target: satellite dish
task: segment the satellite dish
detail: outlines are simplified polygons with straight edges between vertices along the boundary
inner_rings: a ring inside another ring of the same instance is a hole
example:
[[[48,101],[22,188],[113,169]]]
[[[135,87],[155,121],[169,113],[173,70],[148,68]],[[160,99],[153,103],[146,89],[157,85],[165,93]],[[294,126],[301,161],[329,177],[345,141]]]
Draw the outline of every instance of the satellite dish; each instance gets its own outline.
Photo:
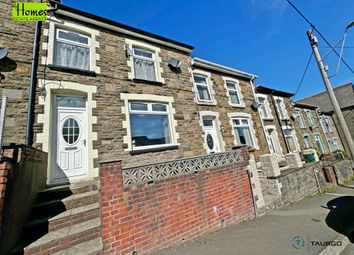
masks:
[[[262,104],[256,101],[253,101],[251,106],[255,109],[258,109],[261,105]]]
[[[176,69],[181,67],[182,66],[182,62],[174,58],[171,58],[169,62],[169,65]]]
[[[293,119],[295,119],[301,116],[298,115],[300,114],[295,113],[291,113],[293,114],[291,115]]]
[[[8,49],[6,48],[0,47],[0,60],[5,58],[6,57],[8,53]]]

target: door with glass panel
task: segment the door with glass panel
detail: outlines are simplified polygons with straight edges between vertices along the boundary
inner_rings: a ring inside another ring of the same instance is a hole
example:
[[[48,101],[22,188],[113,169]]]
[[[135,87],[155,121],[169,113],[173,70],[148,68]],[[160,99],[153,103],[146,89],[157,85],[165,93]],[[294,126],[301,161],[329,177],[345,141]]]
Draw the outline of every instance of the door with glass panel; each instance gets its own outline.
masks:
[[[87,128],[86,105],[86,98],[67,96],[56,96],[56,121],[53,132],[56,141],[53,144],[56,154],[55,152],[54,162],[51,173],[51,182],[72,182],[87,177]]]
[[[279,145],[276,133],[274,128],[268,128],[266,131],[267,137],[266,135],[268,142],[271,154],[281,154]]]
[[[215,117],[203,117],[203,126],[205,143],[207,144],[207,153],[209,154],[221,152],[221,144],[220,142],[217,127],[216,129]]]
[[[323,147],[321,139],[319,134],[315,134],[314,137],[315,142],[317,147],[322,155],[323,152],[324,154],[324,147]]]

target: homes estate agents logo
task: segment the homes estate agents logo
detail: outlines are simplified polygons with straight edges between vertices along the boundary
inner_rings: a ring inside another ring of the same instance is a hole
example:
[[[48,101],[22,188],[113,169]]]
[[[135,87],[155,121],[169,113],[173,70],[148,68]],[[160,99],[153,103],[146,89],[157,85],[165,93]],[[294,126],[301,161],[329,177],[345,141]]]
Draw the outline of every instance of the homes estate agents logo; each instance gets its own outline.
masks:
[[[17,2],[12,4],[12,19],[15,21],[45,21],[47,18],[47,4],[45,3],[41,3],[21,2]]]

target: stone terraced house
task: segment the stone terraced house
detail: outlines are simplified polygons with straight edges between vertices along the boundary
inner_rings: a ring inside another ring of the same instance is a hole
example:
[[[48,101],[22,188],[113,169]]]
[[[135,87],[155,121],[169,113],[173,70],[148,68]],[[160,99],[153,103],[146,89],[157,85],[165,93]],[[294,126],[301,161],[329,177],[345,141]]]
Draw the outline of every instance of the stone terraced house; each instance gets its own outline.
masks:
[[[282,197],[282,185],[279,180],[282,170],[303,167],[300,154],[303,150],[316,147],[321,154],[342,149],[340,137],[329,113],[319,111],[315,106],[290,101],[294,94],[254,84],[256,75],[192,56],[192,46],[69,7],[55,1],[49,1],[52,10],[36,32],[40,35],[36,41],[34,23],[10,21],[10,2],[0,0],[6,11],[0,14],[0,47],[8,47],[9,53],[5,62],[0,61],[1,66],[12,62],[13,69],[4,72],[0,92],[8,101],[4,139],[5,145],[26,143],[46,153],[46,184],[55,187],[40,193],[40,203],[33,206],[30,222],[22,229],[39,240],[22,244],[26,254],[39,254],[43,251],[53,254],[83,243],[91,254],[101,254],[100,249],[110,250],[106,254],[128,254],[134,248],[149,252],[183,240],[187,240],[206,232],[252,218],[257,211],[265,208],[269,199]],[[173,208],[177,203],[183,212],[172,211],[174,223],[165,218],[162,211],[155,214],[156,207]],[[61,184],[76,183],[66,202],[55,198],[65,190]],[[184,214],[188,214],[185,219],[197,222],[192,226],[175,233],[168,228],[182,226]],[[38,45],[37,63],[32,59],[33,41]],[[54,206],[62,210],[56,216],[44,214]],[[75,234],[62,236],[63,231],[73,225]],[[68,246],[69,241],[74,235],[81,241]],[[132,230],[130,226],[145,227],[141,232]],[[33,111],[28,111],[28,102],[33,102]],[[210,196],[217,189],[223,195]],[[265,189],[272,196],[263,198]],[[202,166],[207,170],[198,175]],[[176,177],[171,183],[165,179]],[[160,232],[157,226],[167,228]],[[29,84],[33,85],[33,94],[29,88]],[[9,250],[14,244],[7,243]],[[122,228],[129,234],[121,233]]]

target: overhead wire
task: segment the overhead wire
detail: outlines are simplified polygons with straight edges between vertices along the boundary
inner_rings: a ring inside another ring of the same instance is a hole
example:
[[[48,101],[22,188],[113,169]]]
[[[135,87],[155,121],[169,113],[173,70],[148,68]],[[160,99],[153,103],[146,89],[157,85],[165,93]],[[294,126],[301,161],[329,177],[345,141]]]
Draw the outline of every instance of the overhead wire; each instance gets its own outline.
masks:
[[[345,66],[354,74],[354,72],[353,70],[349,65],[340,55],[335,49],[324,36],[314,25],[297,7],[289,0],[286,0],[295,11],[310,25],[312,29],[316,31],[318,34],[323,40],[333,51],[340,59]]]

